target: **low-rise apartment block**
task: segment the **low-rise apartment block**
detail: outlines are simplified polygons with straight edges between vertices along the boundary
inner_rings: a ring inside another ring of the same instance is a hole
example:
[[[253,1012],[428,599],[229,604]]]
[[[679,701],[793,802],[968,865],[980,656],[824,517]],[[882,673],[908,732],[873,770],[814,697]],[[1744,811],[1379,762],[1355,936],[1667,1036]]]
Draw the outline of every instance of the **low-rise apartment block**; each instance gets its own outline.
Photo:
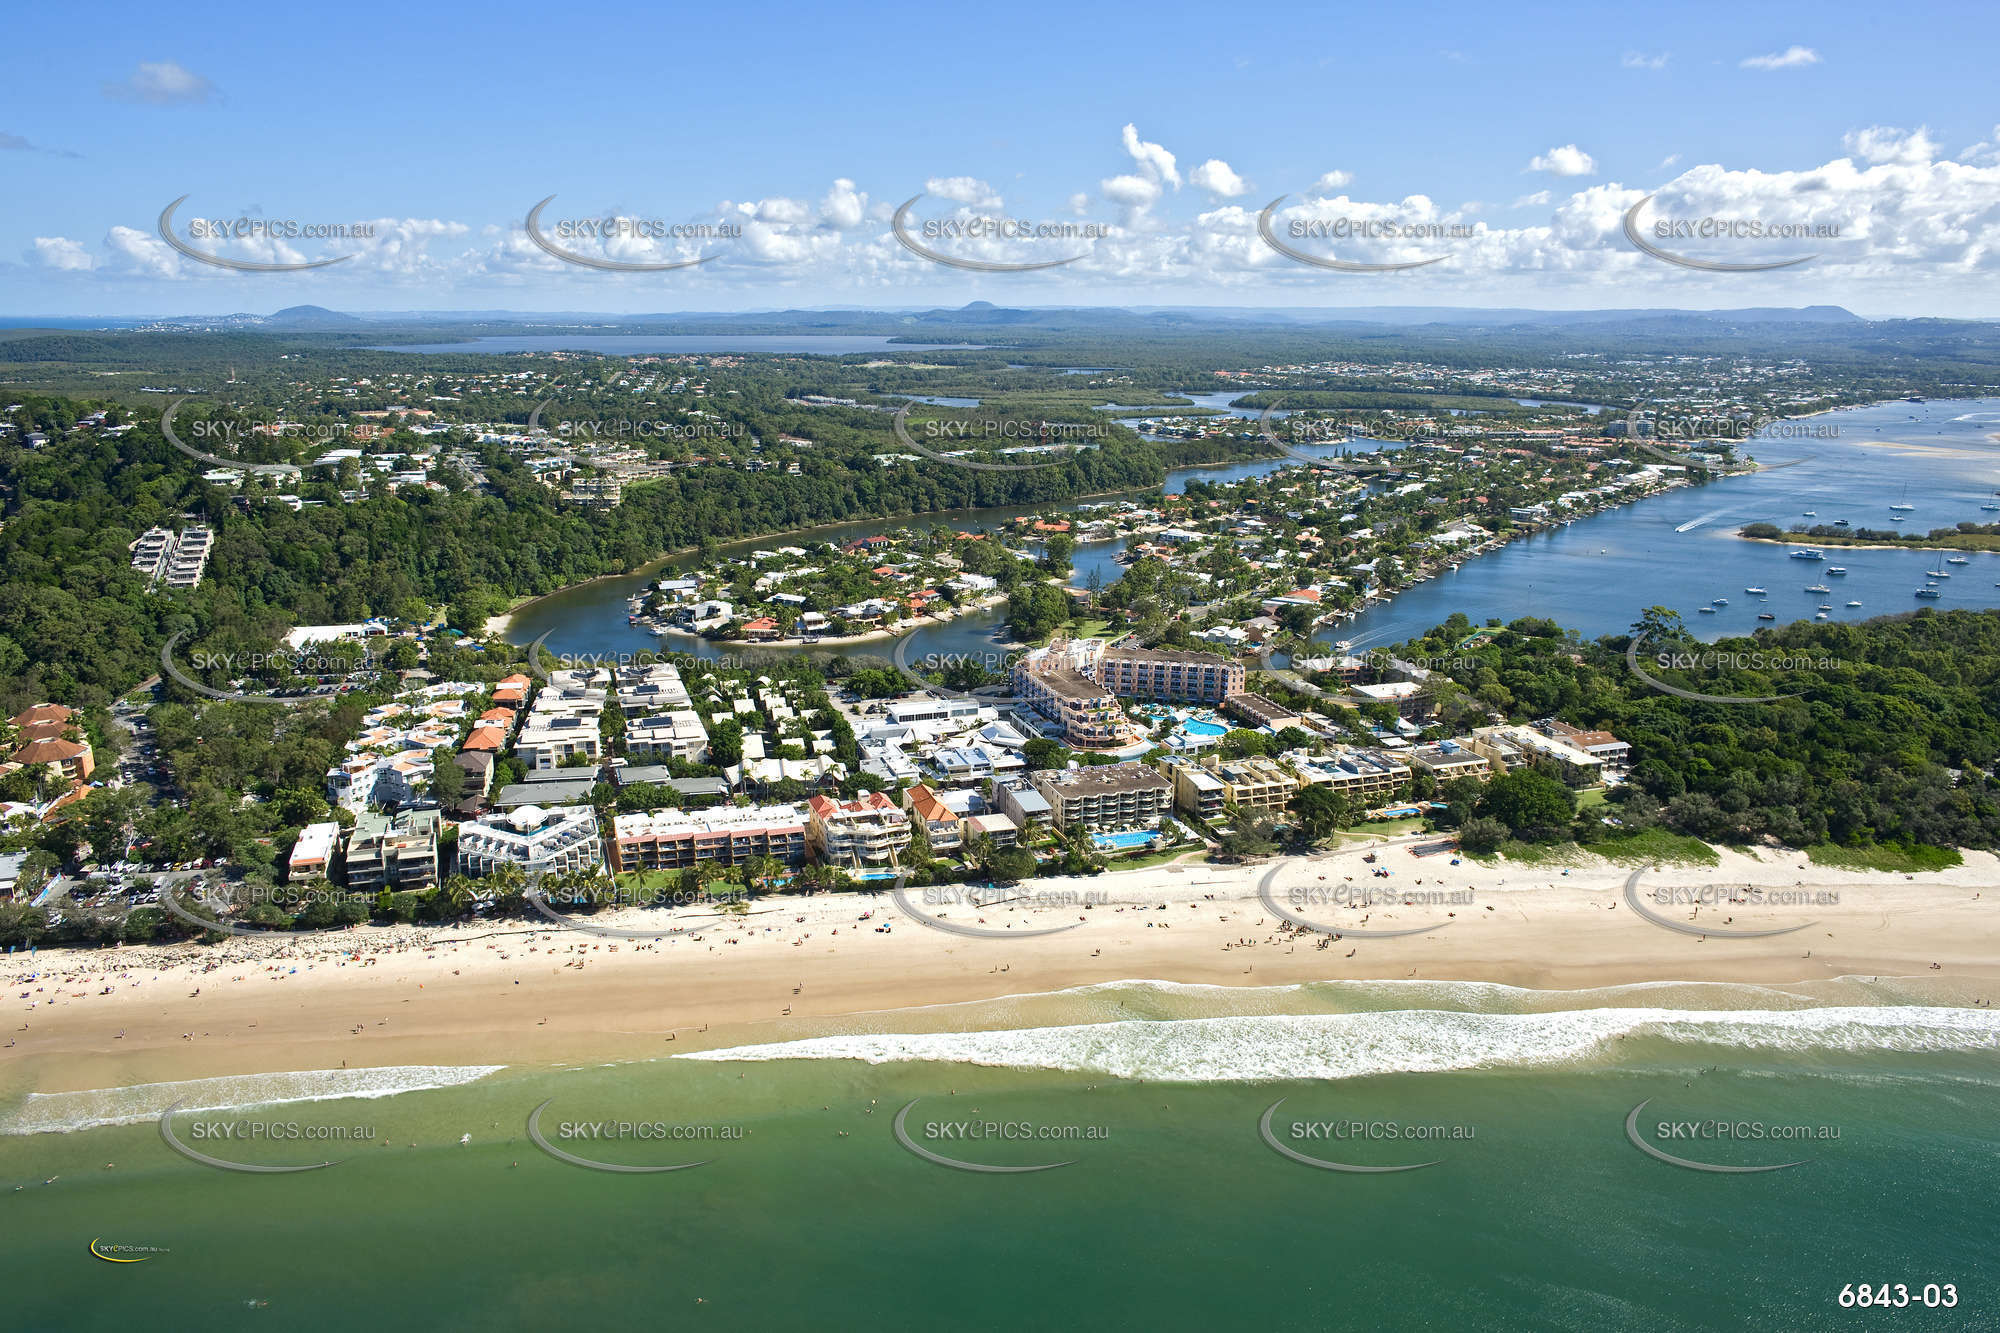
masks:
[[[384,889],[421,889],[438,882],[438,840],[441,823],[437,810],[406,810],[390,816],[366,810],[358,814],[346,845],[347,887],[356,892]]]
[[[517,866],[529,875],[600,870],[604,861],[596,811],[588,806],[550,808],[528,805],[459,825],[457,851],[459,872],[469,876],[484,877],[507,865]]]
[[[611,862],[616,872],[691,868],[706,860],[734,866],[755,857],[769,856],[789,865],[802,864],[809,851],[807,811],[793,804],[756,807],[725,806],[696,811],[670,809],[617,815],[613,819]]]
[[[1077,825],[1092,829],[1125,826],[1157,826],[1172,804],[1174,787],[1165,777],[1144,763],[1126,762],[1109,765],[1043,771],[1032,775],[1035,788],[1046,799],[1055,823],[1064,828]]]
[[[809,816],[809,844],[820,859],[830,864],[857,867],[889,865],[908,852],[912,837],[908,813],[882,792],[869,792],[854,800],[844,802],[828,796],[814,796],[806,803]]]

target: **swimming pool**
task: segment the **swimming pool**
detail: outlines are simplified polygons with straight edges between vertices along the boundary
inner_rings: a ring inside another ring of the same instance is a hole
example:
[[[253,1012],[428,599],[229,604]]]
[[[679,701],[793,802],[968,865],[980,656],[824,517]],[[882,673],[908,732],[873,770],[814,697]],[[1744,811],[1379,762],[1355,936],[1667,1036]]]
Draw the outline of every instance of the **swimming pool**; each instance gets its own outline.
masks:
[[[1191,719],[1182,724],[1182,730],[1191,735],[1208,736],[1220,736],[1226,734],[1229,728],[1215,723]]]
[[[892,880],[897,878],[900,872],[892,869],[856,871],[848,872],[849,878],[858,881]]]
[[[1149,845],[1156,836],[1153,832],[1141,830],[1115,833],[1103,833],[1096,835],[1095,841],[1100,848],[1120,850],[1128,850]]]

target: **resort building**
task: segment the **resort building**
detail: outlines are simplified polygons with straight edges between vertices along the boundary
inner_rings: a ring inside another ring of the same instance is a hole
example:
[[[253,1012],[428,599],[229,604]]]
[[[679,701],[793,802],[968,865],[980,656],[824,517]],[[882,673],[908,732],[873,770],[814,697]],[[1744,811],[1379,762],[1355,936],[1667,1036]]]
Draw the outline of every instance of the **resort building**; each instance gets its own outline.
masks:
[[[1243,691],[1246,669],[1239,663],[1214,654],[1180,650],[1112,647],[1102,650],[1092,675],[1102,685],[1121,698],[1181,700],[1221,704],[1229,695]]]
[[[17,732],[18,744],[6,762],[21,767],[47,765],[72,783],[87,782],[94,771],[94,752],[75,711],[61,704],[43,703],[32,706],[10,719]]]
[[[1108,765],[1039,772],[1033,775],[1034,786],[1047,802],[1056,825],[1066,828],[1077,824],[1090,829],[1125,826],[1156,826],[1173,802],[1173,785],[1149,766],[1134,761]]]
[[[698,811],[669,809],[613,816],[611,863],[616,872],[691,868],[706,860],[734,866],[755,857],[771,857],[790,865],[802,864],[808,853],[808,818],[803,808],[791,804],[756,807],[720,807]]]
[[[347,840],[346,857],[347,888],[356,892],[383,889],[421,889],[438,881],[438,839],[441,823],[437,810],[409,810],[390,815],[361,811]]]
[[[459,873],[476,877],[488,876],[505,865],[518,866],[530,876],[602,869],[603,853],[595,810],[588,806],[549,808],[525,805],[505,812],[492,814],[459,825],[457,849]]]
[[[908,813],[882,792],[869,792],[854,800],[843,802],[825,795],[814,796],[806,803],[809,816],[809,844],[819,858],[828,864],[858,867],[895,863],[909,848],[912,837]]]

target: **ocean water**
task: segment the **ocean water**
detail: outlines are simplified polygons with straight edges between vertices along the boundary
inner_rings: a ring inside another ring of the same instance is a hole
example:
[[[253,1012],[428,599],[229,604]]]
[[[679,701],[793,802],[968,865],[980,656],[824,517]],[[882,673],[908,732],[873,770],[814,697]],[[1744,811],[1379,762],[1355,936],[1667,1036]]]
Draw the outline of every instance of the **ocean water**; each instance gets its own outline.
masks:
[[[1997,1327],[2000,1292],[1990,1226],[2000,1159],[2000,1024],[1976,986],[1855,980],[1790,987],[1659,985],[1564,993],[1470,984],[1376,982],[1242,989],[1137,982],[863,1017],[803,1040],[598,1067],[380,1071],[351,1099],[323,1078],[154,1087],[105,1100],[0,1094],[0,1205],[12,1214],[0,1254],[9,1329],[1019,1328],[1652,1330]],[[183,1145],[246,1165],[335,1165],[293,1174],[250,1174],[199,1164],[168,1148],[150,1112],[185,1097],[171,1124]],[[1635,1133],[1666,1153],[1716,1166],[1797,1165],[1746,1175],[1676,1167],[1633,1146],[1626,1119],[1644,1102]],[[1906,1286],[1908,1309],[1842,1308],[1842,1286]],[[646,1174],[559,1161],[528,1139],[528,1116],[546,1103],[538,1127],[552,1148],[605,1166],[700,1166]],[[230,1124],[292,1125],[293,1138],[216,1138]],[[1409,1170],[1357,1174],[1299,1162],[1269,1142],[1322,1161]]]

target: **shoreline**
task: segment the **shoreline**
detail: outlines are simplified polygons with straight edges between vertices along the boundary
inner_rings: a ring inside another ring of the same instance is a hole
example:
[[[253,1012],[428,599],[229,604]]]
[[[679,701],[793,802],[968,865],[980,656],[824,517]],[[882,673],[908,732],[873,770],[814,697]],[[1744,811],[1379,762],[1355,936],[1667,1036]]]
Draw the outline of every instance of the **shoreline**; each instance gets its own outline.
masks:
[[[1639,917],[1623,895],[1631,867],[1596,861],[1573,867],[1447,865],[1406,854],[1408,840],[1374,845],[1377,866],[1362,862],[1363,848],[1249,866],[1157,865],[1114,876],[1028,881],[1010,902],[973,906],[917,888],[906,891],[915,911],[996,931],[1074,928],[1044,935],[965,937],[913,922],[887,893],[760,897],[743,917],[631,908],[584,918],[591,926],[691,931],[667,939],[609,939],[536,921],[476,922],[454,929],[360,927],[324,935],[10,955],[3,973],[15,1019],[0,1054],[7,1090],[66,1091],[227,1075],[394,1065],[549,1065],[648,1059],[711,1047],[966,1021],[940,1008],[1137,980],[1255,989],[1327,981],[1470,981],[1549,991],[1654,983],[1785,985],[1847,977],[1917,977],[1966,986],[1980,999],[2000,994],[2000,859],[1971,851],[1961,866],[1917,876],[1813,866],[1796,853],[1722,851],[1718,866],[1649,869],[1643,881],[1660,889],[1804,891],[1837,899],[1812,906],[1656,905],[1658,915],[1734,930],[1810,924],[1788,935],[1752,939],[1682,934]],[[1335,929],[1420,929],[1397,939],[1295,932],[1259,900],[1258,884],[1273,873],[1275,902]],[[1388,899],[1343,906],[1311,895],[1372,890]],[[1405,896],[1470,891],[1439,906]]]
[[[1789,534],[1779,538],[1750,537],[1739,533],[1735,535],[1739,541],[1761,544],[1846,550],[1906,550],[1976,554],[1989,554],[2000,553],[2000,548],[1907,543],[1855,542],[1831,538],[1820,538]]]

